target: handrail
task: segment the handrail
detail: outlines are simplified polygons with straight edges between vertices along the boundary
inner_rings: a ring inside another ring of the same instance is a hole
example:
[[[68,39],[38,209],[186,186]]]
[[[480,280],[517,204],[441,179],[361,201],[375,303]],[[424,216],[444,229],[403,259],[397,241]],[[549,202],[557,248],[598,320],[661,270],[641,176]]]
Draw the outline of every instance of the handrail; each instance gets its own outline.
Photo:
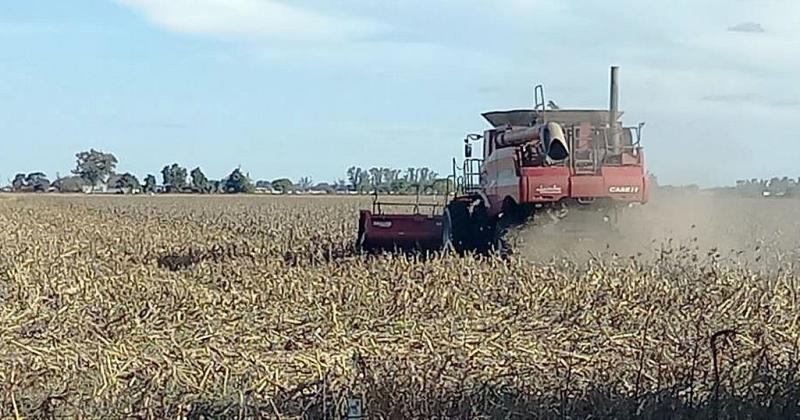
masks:
[[[431,214],[433,214],[437,208],[443,207],[443,205],[438,203],[413,203],[391,202],[382,202],[378,201],[378,202],[373,203],[373,213],[377,215],[383,215],[383,208],[381,208],[385,206],[392,207],[390,206],[399,207],[413,207],[413,213],[420,215],[420,208],[431,208]]]
[[[445,197],[445,203],[424,203],[420,202],[420,187],[418,184],[417,187],[416,202],[398,202],[380,201],[377,189],[373,193],[372,212],[377,215],[383,215],[383,207],[389,207],[393,206],[398,207],[413,207],[413,214],[421,215],[420,208],[431,208],[431,214],[434,214],[437,208],[446,206],[449,195],[449,190]]]
[[[538,111],[541,106],[542,123],[547,123],[546,116],[546,107],[544,89],[543,85],[535,85],[534,92],[534,110]]]

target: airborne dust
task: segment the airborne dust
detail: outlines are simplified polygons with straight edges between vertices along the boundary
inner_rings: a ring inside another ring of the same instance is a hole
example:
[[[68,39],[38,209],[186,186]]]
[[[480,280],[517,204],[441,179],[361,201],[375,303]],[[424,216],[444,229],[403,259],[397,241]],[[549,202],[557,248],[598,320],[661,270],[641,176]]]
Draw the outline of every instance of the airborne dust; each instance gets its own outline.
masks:
[[[622,210],[618,215],[616,224],[604,222],[601,214],[592,215],[587,212],[571,212],[567,218],[568,222],[523,227],[512,236],[517,254],[538,261],[549,261],[563,259],[583,261],[594,257],[604,259],[633,257],[643,261],[657,258],[665,252],[693,252],[700,256],[712,255],[735,262],[767,266],[778,263],[797,262],[800,255],[800,199],[768,199],[746,198],[698,193],[661,193],[655,195],[647,205]]]

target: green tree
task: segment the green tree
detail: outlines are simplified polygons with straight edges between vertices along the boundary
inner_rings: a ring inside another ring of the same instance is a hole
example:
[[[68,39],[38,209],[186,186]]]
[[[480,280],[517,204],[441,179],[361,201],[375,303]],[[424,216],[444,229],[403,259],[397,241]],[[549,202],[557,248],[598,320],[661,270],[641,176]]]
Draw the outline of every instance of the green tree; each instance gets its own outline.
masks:
[[[169,192],[183,192],[187,186],[187,170],[176,163],[171,164],[173,165],[167,165],[162,170],[163,183]]]
[[[224,181],[224,189],[226,193],[252,193],[255,189],[249,177],[241,172],[240,168],[236,168]]]
[[[407,168],[407,169],[404,177],[408,184],[409,183],[416,183],[417,181],[417,175],[416,168],[412,167]]]
[[[455,188],[454,184],[450,178],[439,178],[434,181],[431,185],[431,189],[435,194],[442,195],[453,192]]]
[[[151,174],[149,174],[144,178],[143,192],[146,193],[150,194],[151,193],[155,193],[156,189],[156,184],[157,184],[155,176]]]
[[[170,167],[171,166],[167,165],[162,169],[161,173],[162,175],[162,183],[164,186],[168,186],[172,184],[173,182],[173,172]]]
[[[384,173],[381,168],[374,167],[369,169],[370,182],[373,189],[378,190],[383,183],[383,175]]]
[[[292,181],[287,178],[275,179],[277,180],[272,181],[272,186],[273,190],[277,191],[283,194],[287,193],[293,190],[294,185],[293,185]]]
[[[355,166],[348,169],[347,173],[347,177],[351,190],[359,193],[363,193],[367,192],[370,188],[370,179],[371,177],[369,172],[358,167]]]
[[[336,192],[345,192],[349,189],[348,188],[347,182],[343,179],[338,179],[338,180],[334,182],[333,186]]]
[[[51,184],[49,180],[45,174],[41,172],[34,172],[29,174],[17,173],[12,183],[12,190],[18,192],[45,192],[50,188]]]
[[[23,191],[26,186],[26,175],[23,173],[20,173],[16,174],[14,179],[12,182],[12,190],[16,192]]]
[[[411,184],[410,184],[404,179],[395,179],[389,183],[389,190],[394,193],[398,194],[402,194],[409,193],[413,189]]]
[[[142,188],[137,178],[133,175],[129,173],[124,173],[118,177],[112,187],[120,189],[127,193],[131,193]]]
[[[192,190],[197,193],[207,194],[212,193],[214,188],[202,171],[199,167],[197,167],[190,172],[191,180]]]
[[[116,158],[113,154],[100,151],[92,149],[82,152],[76,154],[76,168],[71,172],[86,180],[94,187],[103,184],[113,172],[118,162]]]
[[[320,182],[322,183],[318,183],[312,187],[311,188],[312,191],[321,192],[323,192],[327,194],[332,194],[335,190],[335,185],[330,184],[325,182]]]
[[[362,169],[358,167],[353,166],[347,169],[347,178],[350,185],[355,192],[358,188],[359,182],[361,177]]]
[[[25,183],[28,188],[35,192],[44,192],[48,190],[51,184],[49,180],[45,174],[41,172],[35,172],[27,175]]]
[[[220,180],[210,180],[209,182],[211,186],[211,191],[214,193],[224,193],[224,182]]]
[[[146,175],[146,176],[144,180],[143,191],[146,193],[156,193],[157,181],[154,175],[150,174]]]
[[[299,191],[303,192],[307,191],[312,187],[313,183],[312,179],[309,177],[301,177],[298,181],[296,185],[296,189]]]

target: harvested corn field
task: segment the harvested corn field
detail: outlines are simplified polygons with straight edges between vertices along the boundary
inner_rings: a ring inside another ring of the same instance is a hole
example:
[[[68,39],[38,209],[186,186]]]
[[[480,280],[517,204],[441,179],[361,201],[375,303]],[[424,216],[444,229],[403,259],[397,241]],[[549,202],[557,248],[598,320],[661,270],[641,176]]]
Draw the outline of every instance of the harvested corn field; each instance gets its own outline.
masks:
[[[357,209],[370,205],[368,199],[317,197],[104,197],[14,196],[0,201],[0,417],[41,418],[82,417],[342,418],[349,400],[360,399],[369,418],[534,418],[742,416],[775,417],[797,412],[800,395],[797,384],[800,330],[798,256],[800,210],[794,201],[773,202],[765,212],[750,211],[744,201],[720,217],[674,221],[674,240],[650,233],[640,255],[616,257],[603,245],[582,257],[552,249],[550,260],[542,258],[529,231],[520,251],[510,258],[357,254],[352,247]],[[661,220],[675,213],[666,199],[635,217]],[[713,248],[713,239],[740,238],[741,242]]]

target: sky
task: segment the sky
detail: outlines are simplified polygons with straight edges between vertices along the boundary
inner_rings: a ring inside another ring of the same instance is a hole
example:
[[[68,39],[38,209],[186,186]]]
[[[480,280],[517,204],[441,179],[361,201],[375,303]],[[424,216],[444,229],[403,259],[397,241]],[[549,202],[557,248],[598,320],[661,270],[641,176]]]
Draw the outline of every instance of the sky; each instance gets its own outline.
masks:
[[[0,0],[0,178],[3,182],[18,172],[45,171],[52,179],[75,168],[75,153],[92,148],[114,153],[119,160],[118,171],[144,176],[174,162],[191,169],[199,165],[209,178],[221,178],[238,166],[256,179],[311,177],[317,183],[343,178],[348,166],[430,167],[442,174],[450,172],[452,157],[461,157],[464,134],[488,129],[481,112],[532,107],[532,86],[543,83],[548,99],[567,107],[607,108],[609,66],[620,66],[621,107],[626,125],[647,122],[642,135],[649,169],[665,184],[729,185],[742,177],[800,176],[800,138],[795,121],[800,114],[800,0],[785,0],[241,0]]]

